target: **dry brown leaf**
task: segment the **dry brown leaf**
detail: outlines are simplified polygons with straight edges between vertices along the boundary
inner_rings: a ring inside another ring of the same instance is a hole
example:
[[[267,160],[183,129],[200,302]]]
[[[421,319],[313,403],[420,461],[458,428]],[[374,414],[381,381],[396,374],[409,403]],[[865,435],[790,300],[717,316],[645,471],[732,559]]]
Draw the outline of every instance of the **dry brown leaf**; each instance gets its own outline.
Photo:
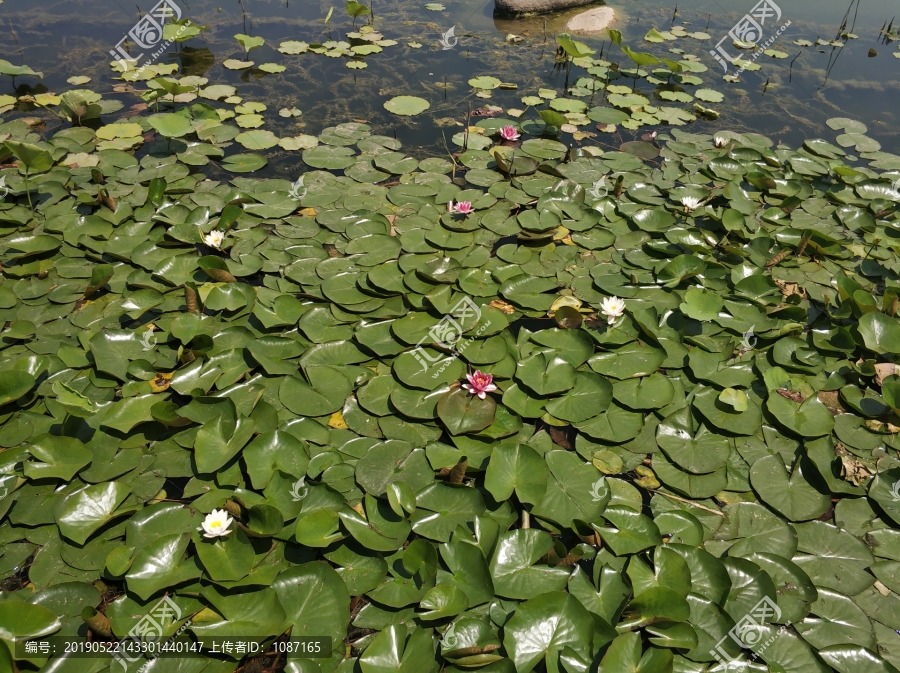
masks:
[[[774,279],[776,284],[779,288],[783,296],[788,297],[794,295],[798,295],[805,299],[806,296],[806,290],[800,287],[798,283],[786,281],[778,279]]]
[[[462,484],[467,470],[467,461],[464,457],[455,467],[450,470],[449,477],[449,482],[455,484]]]
[[[859,486],[867,481],[872,477],[873,473],[858,457],[846,450],[839,441],[835,446],[834,453],[841,459],[842,465],[842,478],[855,486]]]
[[[567,450],[573,450],[574,448],[569,438],[567,433],[564,429],[555,427],[548,424],[545,428],[553,443]]]
[[[833,415],[837,415],[844,412],[843,404],[841,404],[838,391],[820,391],[817,395],[818,399],[826,406]]]
[[[498,309],[507,314],[511,314],[516,312],[516,309],[510,304],[504,301],[499,299],[494,299],[489,304],[490,306]]]
[[[494,117],[498,116],[503,113],[503,108],[495,106],[485,106],[472,111],[471,116]]]
[[[883,386],[883,380],[889,376],[893,375],[896,371],[896,365],[892,363],[876,363],[874,366],[876,372],[875,381],[878,386]]]
[[[782,388],[778,388],[775,392],[786,398],[798,403],[802,403],[805,399],[801,393]]]

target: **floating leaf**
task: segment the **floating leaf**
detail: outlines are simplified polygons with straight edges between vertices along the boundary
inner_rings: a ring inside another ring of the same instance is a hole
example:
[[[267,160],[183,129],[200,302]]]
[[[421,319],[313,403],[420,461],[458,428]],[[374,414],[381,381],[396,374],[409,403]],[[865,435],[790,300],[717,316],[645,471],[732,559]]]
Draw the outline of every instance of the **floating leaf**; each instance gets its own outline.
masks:
[[[247,69],[253,67],[254,63],[253,61],[244,61],[233,59],[227,59],[223,61],[223,67],[232,70],[238,70]]]
[[[298,41],[286,41],[279,44],[278,51],[285,54],[297,54],[306,52],[309,48],[309,43]]]
[[[272,132],[263,130],[255,130],[238,134],[235,139],[239,143],[246,148],[252,150],[263,150],[274,146],[279,143],[278,139]]]
[[[266,158],[261,155],[255,154],[236,154],[228,157],[223,160],[222,166],[227,170],[240,173],[258,170],[267,164]]]
[[[253,37],[243,34],[237,34],[234,36],[248,54],[251,49],[261,47],[265,41],[262,37]]]
[[[430,104],[424,99],[412,96],[398,96],[384,103],[384,106],[388,111],[401,116],[412,116],[420,114],[429,108]]]
[[[437,413],[452,435],[482,430],[493,423],[496,410],[496,402],[488,396],[481,400],[477,395],[471,395],[460,387],[448,392],[437,402]]]

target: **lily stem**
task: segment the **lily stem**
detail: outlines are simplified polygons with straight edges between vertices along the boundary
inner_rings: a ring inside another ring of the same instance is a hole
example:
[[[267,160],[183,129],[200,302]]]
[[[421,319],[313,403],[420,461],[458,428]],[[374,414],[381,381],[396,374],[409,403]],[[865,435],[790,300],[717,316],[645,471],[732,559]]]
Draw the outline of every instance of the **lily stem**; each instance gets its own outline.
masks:
[[[26,194],[28,199],[29,205],[33,215],[34,213],[34,208],[30,192],[30,187],[28,179],[28,169],[26,165],[25,170],[25,178],[24,178],[26,190]]]
[[[647,489],[652,492],[677,501],[682,502],[724,518],[726,515],[722,512],[683,498],[654,489]]]

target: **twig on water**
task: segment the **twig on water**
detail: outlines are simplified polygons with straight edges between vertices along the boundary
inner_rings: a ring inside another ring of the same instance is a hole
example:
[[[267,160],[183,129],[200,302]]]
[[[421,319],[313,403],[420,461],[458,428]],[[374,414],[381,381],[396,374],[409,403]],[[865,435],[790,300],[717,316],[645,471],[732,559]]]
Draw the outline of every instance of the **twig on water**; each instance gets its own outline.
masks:
[[[789,75],[789,81],[792,81],[792,68],[794,63],[799,56],[803,54],[802,49],[792,60],[790,64]]]

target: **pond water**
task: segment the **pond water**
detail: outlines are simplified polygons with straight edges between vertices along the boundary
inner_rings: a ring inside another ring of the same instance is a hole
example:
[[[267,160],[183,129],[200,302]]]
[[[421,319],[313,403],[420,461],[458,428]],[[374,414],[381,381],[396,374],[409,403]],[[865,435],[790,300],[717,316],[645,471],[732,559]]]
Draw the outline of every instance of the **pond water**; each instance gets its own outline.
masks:
[[[492,0],[444,0],[427,9],[425,0],[373,0],[373,15],[356,19],[356,25],[370,24],[394,45],[360,59],[366,69],[349,69],[350,59],[313,53],[284,54],[277,51],[281,41],[321,42],[344,39],[354,23],[341,4],[330,0],[179,0],[184,15],[210,29],[171,50],[157,62],[181,62],[181,74],[205,76],[211,84],[230,84],[245,99],[268,104],[264,127],[280,137],[302,133],[317,135],[327,126],[351,120],[368,120],[374,132],[398,137],[408,151],[423,155],[446,155],[443,141],[459,131],[467,113],[484,105],[525,110],[525,118],[536,116],[520,100],[545,87],[562,96],[586,71],[558,64],[554,36],[576,10],[537,18],[507,19],[495,17]],[[830,117],[847,116],[863,120],[887,153],[900,149],[896,129],[900,59],[895,58],[898,43],[886,43],[881,29],[894,18],[896,3],[884,0],[866,2],[779,0],[780,20],[772,16],[762,30],[766,38],[790,22],[771,46],[782,58],[760,55],[757,71],[745,71],[738,82],[724,82],[722,66],[708,53],[753,5],[751,1],[692,0],[677,3],[644,0],[639,3],[613,2],[624,43],[637,50],[678,59],[694,53],[699,86],[724,94],[724,100],[711,105],[721,116],[712,122],[700,117],[691,125],[696,133],[718,129],[751,130],[795,146],[810,137],[835,138],[824,122]],[[137,6],[125,0],[6,0],[0,9],[4,29],[0,39],[0,54],[15,64],[26,64],[45,73],[44,79],[18,78],[17,93],[66,90],[70,75],[90,75],[92,89],[124,102],[123,115],[137,101],[134,93],[113,94],[114,77],[108,53],[151,4],[143,0]],[[591,123],[578,129],[596,134],[578,141],[609,149],[666,125],[601,133]],[[382,104],[397,95],[420,96],[432,105],[426,113],[412,118],[391,115]],[[226,70],[223,60],[243,58],[243,50],[233,36],[239,33],[265,38],[265,45],[249,53],[256,66],[249,70]],[[478,98],[467,80],[485,74],[516,85],[516,90],[494,89],[490,98]],[[300,165],[299,153],[275,149],[268,150],[269,172],[296,171]],[[642,39],[652,27],[663,31],[674,25],[709,38],[682,37],[654,44]],[[611,51],[605,34],[598,38],[581,38],[601,56]],[[458,40],[451,49],[441,48],[441,36],[453,26]],[[286,66],[282,73],[267,74],[257,69],[264,62]],[[302,116],[285,119],[275,114],[282,107],[301,109]],[[639,79],[635,92],[654,96],[654,84]],[[606,104],[600,91],[584,100],[591,106]],[[33,108],[21,106],[5,118],[35,114]],[[656,100],[652,102],[691,109],[692,102]],[[609,59],[631,66],[615,46]],[[12,93],[13,81],[3,77],[0,93]],[[562,134],[564,143],[575,143],[570,134]],[[795,40],[808,40],[812,46],[796,45]],[[510,43],[509,33],[524,39]],[[859,38],[839,38],[842,31]],[[728,38],[723,48],[735,51]]]

